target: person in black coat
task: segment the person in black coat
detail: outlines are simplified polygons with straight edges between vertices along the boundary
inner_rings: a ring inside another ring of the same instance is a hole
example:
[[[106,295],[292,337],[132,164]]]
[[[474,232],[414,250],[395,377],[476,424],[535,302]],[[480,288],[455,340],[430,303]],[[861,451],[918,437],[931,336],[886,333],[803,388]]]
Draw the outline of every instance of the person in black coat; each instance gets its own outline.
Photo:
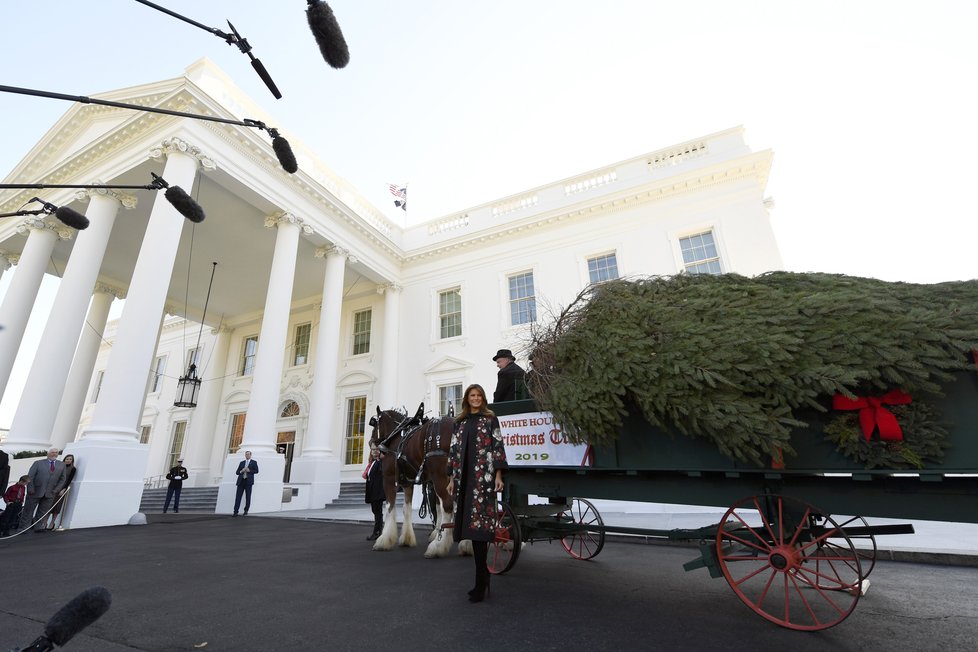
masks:
[[[525,376],[525,371],[515,363],[516,358],[509,349],[500,349],[493,358],[499,369],[497,376],[497,385],[493,397],[493,403],[517,400],[517,387],[522,387]]]
[[[474,384],[468,387],[463,395],[463,409],[456,419],[448,457],[449,492],[454,496],[456,503],[454,516],[453,539],[457,542],[467,539],[472,542],[475,565],[475,587],[468,592],[470,602],[477,603],[483,601],[489,589],[490,575],[487,565],[488,545],[495,540],[495,525],[497,518],[497,494],[504,489],[503,472],[508,466],[499,420],[488,407],[484,390],[480,385]]]
[[[176,466],[172,467],[166,475],[166,479],[169,480],[169,483],[163,509],[163,513],[167,513],[172,498],[174,501],[174,513],[179,513],[179,504],[183,481],[189,478],[188,470],[183,465],[183,459],[178,459]]]
[[[54,530],[58,525],[58,520],[68,499],[68,493],[71,483],[77,472],[77,467],[75,463],[75,457],[71,454],[67,454],[63,457],[66,473],[66,481],[59,493],[59,497],[52,507],[49,520],[45,529]]]
[[[371,509],[374,517],[374,528],[372,534],[367,537],[368,541],[376,540],[382,532],[384,524],[383,517],[383,505],[386,499],[383,482],[382,455],[376,441],[370,441],[370,460],[362,475],[365,480],[365,502],[371,505]]]

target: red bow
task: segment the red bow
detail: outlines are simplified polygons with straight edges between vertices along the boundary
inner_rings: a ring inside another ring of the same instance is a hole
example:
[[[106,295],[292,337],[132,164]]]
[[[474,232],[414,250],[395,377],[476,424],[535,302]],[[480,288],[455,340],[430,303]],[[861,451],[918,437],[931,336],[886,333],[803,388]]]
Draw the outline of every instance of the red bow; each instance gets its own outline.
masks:
[[[874,430],[878,425],[881,441],[899,441],[903,439],[902,431],[893,413],[886,409],[883,404],[894,405],[911,403],[912,399],[910,395],[900,390],[893,390],[880,397],[859,397],[851,399],[841,394],[836,394],[833,398],[833,409],[840,410],[860,410],[859,417],[862,432],[866,441],[870,440]]]

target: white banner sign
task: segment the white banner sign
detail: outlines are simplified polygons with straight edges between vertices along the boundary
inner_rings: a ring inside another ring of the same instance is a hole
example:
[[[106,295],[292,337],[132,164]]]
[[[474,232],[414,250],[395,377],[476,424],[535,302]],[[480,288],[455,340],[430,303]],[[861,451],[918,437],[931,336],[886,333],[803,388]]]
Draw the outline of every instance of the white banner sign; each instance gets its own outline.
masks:
[[[549,412],[530,412],[499,417],[508,462],[510,466],[581,466],[587,448],[587,444],[572,444],[566,441],[559,426]]]

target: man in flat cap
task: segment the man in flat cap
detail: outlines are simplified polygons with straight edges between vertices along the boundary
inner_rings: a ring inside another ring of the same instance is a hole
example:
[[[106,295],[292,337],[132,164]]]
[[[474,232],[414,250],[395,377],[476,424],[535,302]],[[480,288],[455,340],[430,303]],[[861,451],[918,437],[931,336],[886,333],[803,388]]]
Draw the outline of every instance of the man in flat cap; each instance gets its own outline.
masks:
[[[183,458],[177,460],[177,464],[165,475],[169,483],[163,509],[163,513],[167,513],[172,498],[174,501],[174,513],[179,513],[179,504],[183,481],[188,479],[189,475],[185,466],[183,466]]]
[[[497,385],[493,395],[493,403],[517,400],[517,386],[524,384],[525,371],[515,363],[516,358],[509,349],[500,349],[493,358],[499,370],[497,376]]]

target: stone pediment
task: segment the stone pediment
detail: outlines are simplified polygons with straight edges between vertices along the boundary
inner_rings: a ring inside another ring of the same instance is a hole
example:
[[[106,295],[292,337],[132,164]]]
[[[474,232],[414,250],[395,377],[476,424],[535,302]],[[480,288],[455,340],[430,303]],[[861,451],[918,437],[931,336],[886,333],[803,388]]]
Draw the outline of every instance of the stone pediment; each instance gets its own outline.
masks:
[[[465,360],[449,356],[445,356],[434,363],[424,370],[425,375],[428,375],[447,372],[452,372],[472,368],[473,364]]]
[[[130,109],[90,104],[74,103],[14,169],[6,180],[13,183],[37,183],[56,170],[59,166],[132,121],[148,114]],[[185,78],[179,78],[128,89],[126,93],[114,92],[91,96],[90,98],[140,106],[159,106],[167,104],[167,99],[187,83]]]
[[[361,371],[352,371],[344,375],[337,380],[337,386],[350,386],[364,384],[371,384],[376,382],[377,378],[376,376],[367,372]]]

